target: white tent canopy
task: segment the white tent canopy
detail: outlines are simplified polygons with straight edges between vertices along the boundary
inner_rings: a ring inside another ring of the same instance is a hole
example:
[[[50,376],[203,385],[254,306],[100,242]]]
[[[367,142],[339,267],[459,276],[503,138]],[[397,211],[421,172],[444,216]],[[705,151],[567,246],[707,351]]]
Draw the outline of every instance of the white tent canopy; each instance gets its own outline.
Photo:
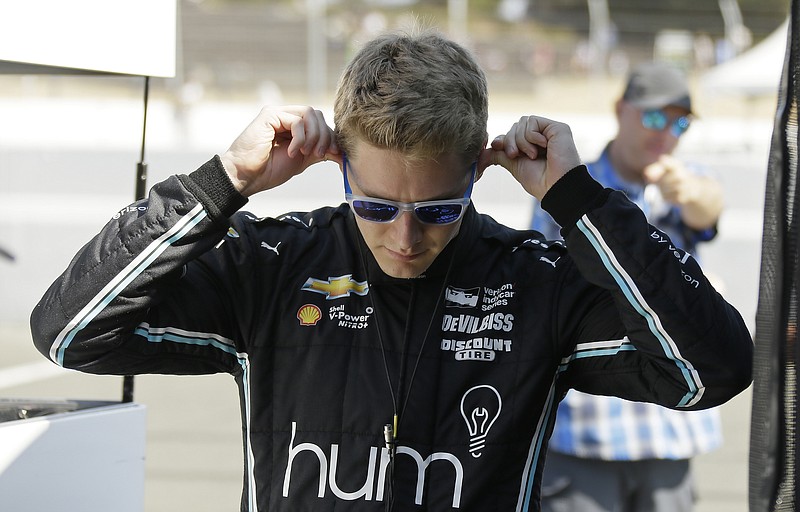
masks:
[[[777,93],[785,57],[788,26],[788,19],[765,39],[742,54],[732,59],[712,68],[701,77],[700,82],[701,87],[711,93],[722,93],[737,94],[745,96],[755,96]]]

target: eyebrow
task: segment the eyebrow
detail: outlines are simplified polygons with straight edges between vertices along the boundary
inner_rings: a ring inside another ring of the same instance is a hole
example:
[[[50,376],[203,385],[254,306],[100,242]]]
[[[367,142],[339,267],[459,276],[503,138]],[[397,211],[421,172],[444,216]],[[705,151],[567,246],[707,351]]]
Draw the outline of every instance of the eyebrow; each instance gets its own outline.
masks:
[[[344,172],[347,172],[348,168],[351,172],[351,177],[355,177],[357,179],[348,179],[351,183],[355,183],[362,191],[364,196],[377,199],[381,199],[389,201],[402,202],[398,199],[385,197],[380,195],[374,195],[362,188],[357,177],[353,171],[353,168],[349,159],[345,157],[345,167]],[[413,201],[414,202],[422,202],[442,200],[456,199],[460,198],[461,193],[458,191],[461,185],[452,192],[429,198]],[[470,167],[470,173],[472,172],[471,165]]]

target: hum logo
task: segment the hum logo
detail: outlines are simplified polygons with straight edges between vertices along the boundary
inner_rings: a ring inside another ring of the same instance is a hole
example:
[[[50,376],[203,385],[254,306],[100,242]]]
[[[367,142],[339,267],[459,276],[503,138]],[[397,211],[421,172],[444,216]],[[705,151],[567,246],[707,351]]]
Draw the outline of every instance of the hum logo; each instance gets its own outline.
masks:
[[[389,457],[386,447],[380,448],[380,459],[378,459],[378,447],[371,447],[366,465],[365,483],[360,489],[353,491],[345,491],[338,486],[336,479],[339,451],[339,445],[331,443],[329,457],[321,447],[312,443],[302,443],[295,445],[296,422],[292,422],[292,434],[288,449],[288,459],[283,488],[283,497],[289,497],[293,464],[297,455],[302,452],[309,452],[316,456],[318,464],[315,469],[319,470],[318,498],[324,498],[328,487],[334,496],[343,500],[353,501],[358,499],[382,501],[385,485],[386,471],[389,464]],[[459,508],[460,504],[463,480],[463,468],[457,457],[452,454],[444,452],[436,452],[424,458],[414,449],[399,445],[396,450],[396,457],[403,455],[410,457],[416,464],[417,474],[415,504],[422,505],[427,467],[434,461],[447,461],[454,467],[455,477],[452,504],[452,508]]]

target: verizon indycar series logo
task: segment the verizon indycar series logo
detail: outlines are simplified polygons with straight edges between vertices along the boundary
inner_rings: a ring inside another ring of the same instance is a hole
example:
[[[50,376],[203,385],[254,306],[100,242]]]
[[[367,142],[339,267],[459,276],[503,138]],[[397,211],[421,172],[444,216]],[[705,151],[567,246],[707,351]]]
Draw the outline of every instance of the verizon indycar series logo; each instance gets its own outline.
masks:
[[[479,287],[468,289],[464,289],[448,286],[445,293],[445,305],[448,307],[471,308],[476,307],[479,299],[480,289]]]
[[[445,306],[459,308],[476,308],[480,302],[481,311],[489,311],[500,306],[506,306],[510,304],[511,299],[515,296],[515,292],[511,283],[507,283],[497,288],[484,287],[481,291],[481,287],[477,287],[466,289],[448,286],[445,292]]]

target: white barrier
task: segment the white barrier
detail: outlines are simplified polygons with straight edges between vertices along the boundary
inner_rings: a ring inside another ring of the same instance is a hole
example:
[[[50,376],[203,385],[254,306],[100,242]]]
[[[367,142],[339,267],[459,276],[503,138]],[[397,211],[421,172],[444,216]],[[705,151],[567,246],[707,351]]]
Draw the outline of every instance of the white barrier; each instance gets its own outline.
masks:
[[[71,511],[92,512],[142,512],[144,508],[145,412],[145,406],[137,403],[0,400],[0,510],[33,512]]]

